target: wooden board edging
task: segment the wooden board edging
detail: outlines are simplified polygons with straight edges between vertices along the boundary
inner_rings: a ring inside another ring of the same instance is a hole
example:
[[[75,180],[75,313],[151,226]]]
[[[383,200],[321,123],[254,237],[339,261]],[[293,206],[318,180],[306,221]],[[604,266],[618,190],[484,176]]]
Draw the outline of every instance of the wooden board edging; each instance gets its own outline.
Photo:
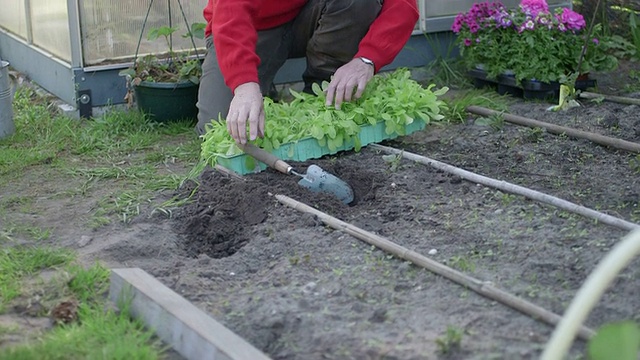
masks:
[[[114,304],[118,304],[124,301],[130,301],[130,311],[132,316],[139,319],[162,340],[187,359],[192,360],[270,360],[270,358],[207,314],[144,271],[138,268],[112,269],[109,297]]]

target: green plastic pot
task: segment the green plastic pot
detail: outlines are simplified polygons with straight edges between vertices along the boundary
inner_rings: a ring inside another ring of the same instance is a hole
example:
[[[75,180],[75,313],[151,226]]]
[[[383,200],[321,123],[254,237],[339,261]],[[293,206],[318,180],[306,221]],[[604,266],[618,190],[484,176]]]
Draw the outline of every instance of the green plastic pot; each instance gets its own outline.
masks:
[[[157,122],[171,122],[181,120],[196,121],[198,111],[196,106],[198,95],[198,91],[199,85],[188,81],[179,83],[151,82],[142,82],[134,87],[134,92],[137,105],[140,110],[151,116],[152,119]]]

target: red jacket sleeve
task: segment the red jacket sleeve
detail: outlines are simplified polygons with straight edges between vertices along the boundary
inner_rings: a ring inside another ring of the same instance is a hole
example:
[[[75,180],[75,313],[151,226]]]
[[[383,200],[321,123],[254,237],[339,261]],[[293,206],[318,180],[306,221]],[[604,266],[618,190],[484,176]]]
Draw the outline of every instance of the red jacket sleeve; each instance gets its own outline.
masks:
[[[224,76],[226,85],[233,91],[241,84],[249,82],[258,82],[258,74],[257,70],[260,60],[255,51],[257,39],[257,30],[253,22],[264,0],[213,0],[210,24],[218,60],[221,71]]]
[[[374,61],[376,72],[386,65],[392,62],[406,43],[414,29],[419,17],[419,13],[416,0],[384,0],[382,9],[378,17],[372,24],[368,32],[360,43],[358,52],[355,57],[365,57]]]

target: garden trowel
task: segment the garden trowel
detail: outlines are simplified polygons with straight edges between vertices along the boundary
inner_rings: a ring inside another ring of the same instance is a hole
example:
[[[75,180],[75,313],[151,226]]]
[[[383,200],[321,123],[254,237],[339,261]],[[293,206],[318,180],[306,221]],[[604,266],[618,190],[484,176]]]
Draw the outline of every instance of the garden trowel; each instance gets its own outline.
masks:
[[[252,144],[237,145],[247,154],[264,163],[270,167],[280,172],[288,175],[292,174],[302,178],[298,184],[314,192],[322,192],[334,195],[345,204],[351,203],[354,198],[353,190],[346,182],[335,176],[325,171],[317,165],[310,165],[304,175],[295,171],[292,166],[287,163],[276,156]]]

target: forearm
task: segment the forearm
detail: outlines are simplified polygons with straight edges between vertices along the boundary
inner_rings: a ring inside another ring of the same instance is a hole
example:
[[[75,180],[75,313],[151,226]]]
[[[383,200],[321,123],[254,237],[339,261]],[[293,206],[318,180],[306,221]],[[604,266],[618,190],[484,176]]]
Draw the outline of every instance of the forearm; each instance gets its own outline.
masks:
[[[211,20],[211,27],[217,59],[226,84],[229,88],[233,90],[243,83],[258,82],[257,68],[260,60],[255,51],[257,39],[257,31],[253,23],[253,19],[257,13],[261,0],[217,0]]]

